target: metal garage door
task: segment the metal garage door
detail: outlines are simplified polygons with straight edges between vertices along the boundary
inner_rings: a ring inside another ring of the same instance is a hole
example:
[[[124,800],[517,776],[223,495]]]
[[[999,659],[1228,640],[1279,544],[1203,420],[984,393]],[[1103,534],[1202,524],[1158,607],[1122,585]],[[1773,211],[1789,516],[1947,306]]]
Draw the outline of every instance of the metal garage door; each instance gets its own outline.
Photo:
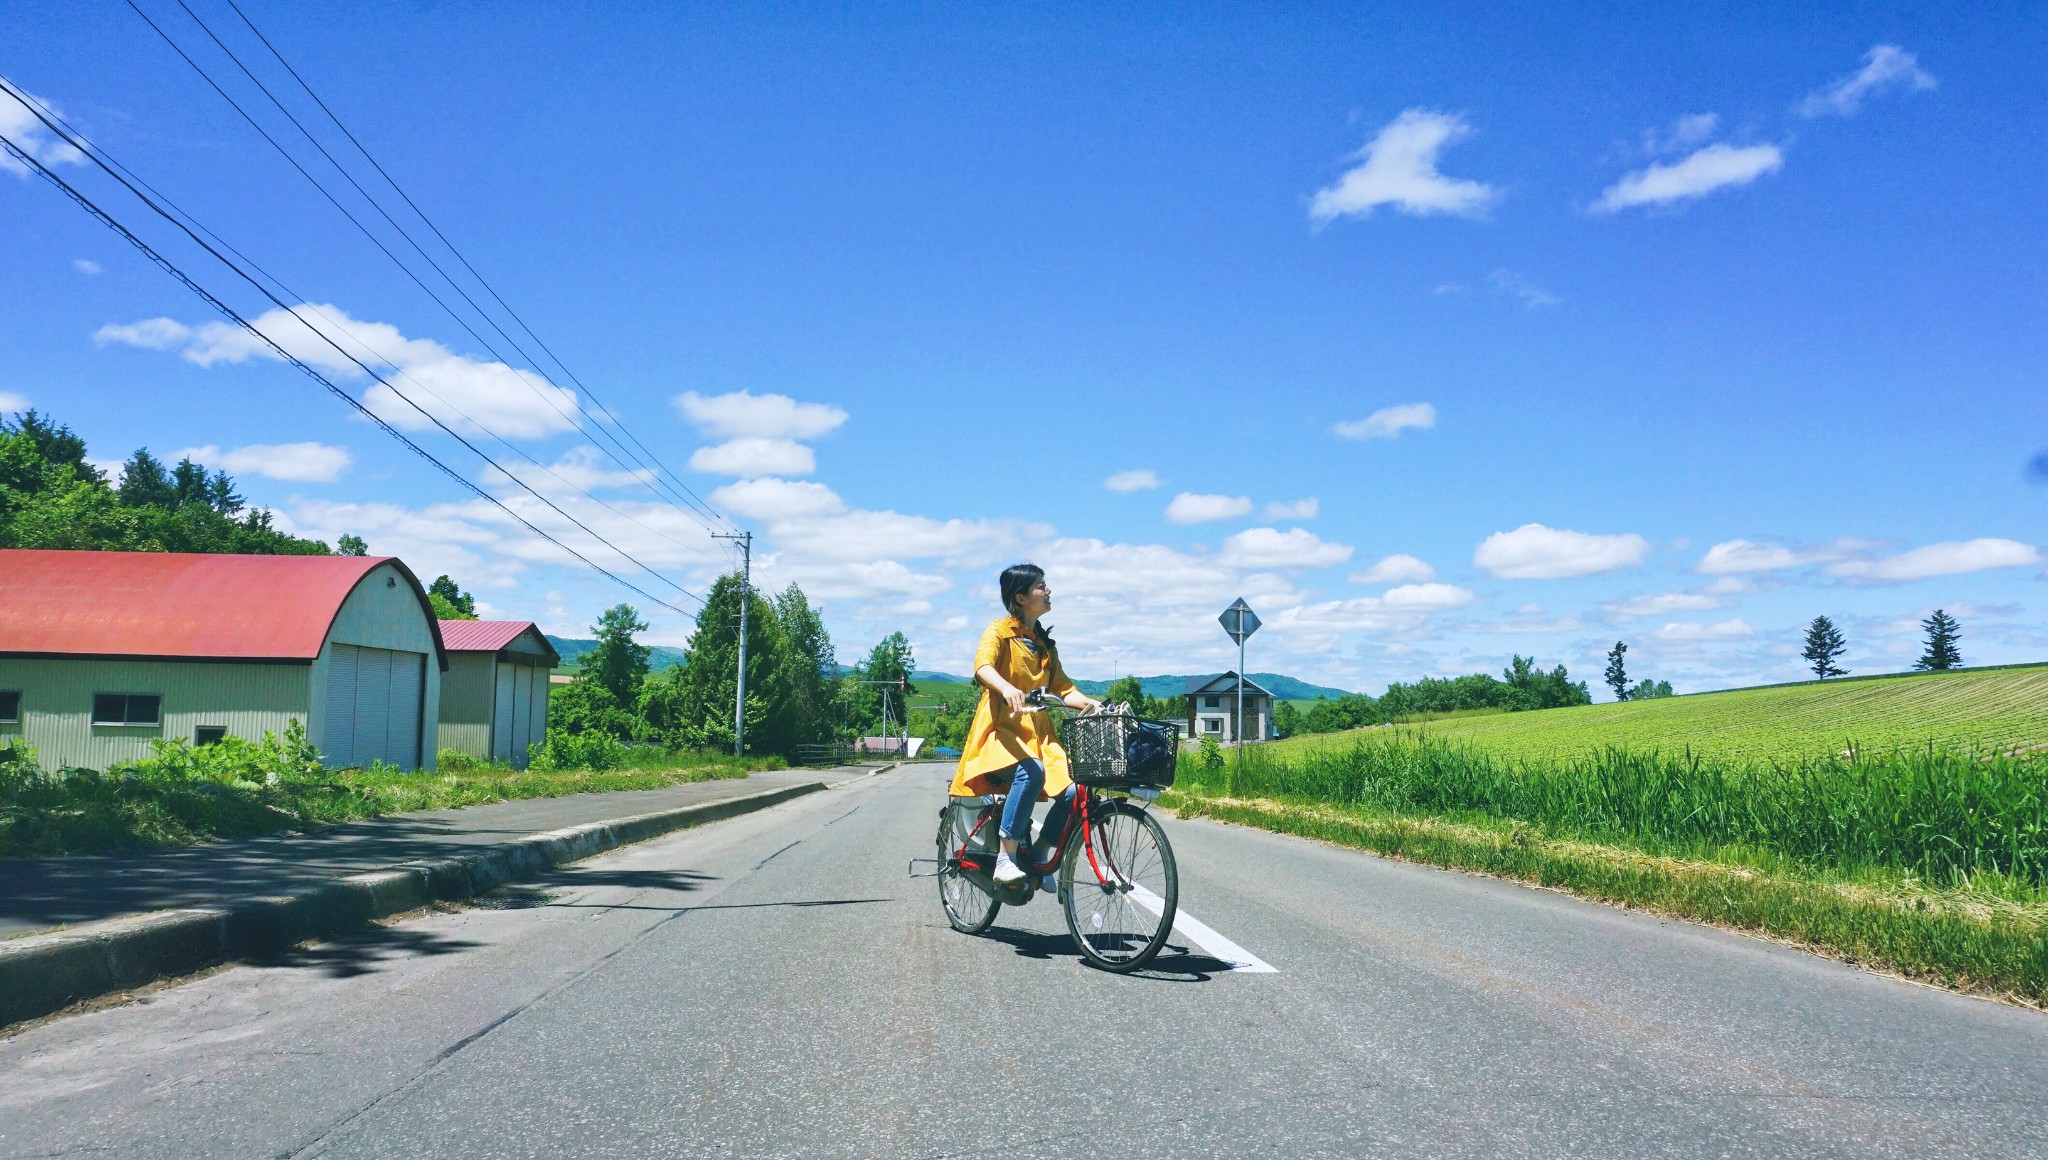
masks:
[[[334,644],[330,655],[323,747],[329,765],[337,767],[364,766],[380,760],[404,768],[416,768],[420,761],[426,656],[419,653]]]

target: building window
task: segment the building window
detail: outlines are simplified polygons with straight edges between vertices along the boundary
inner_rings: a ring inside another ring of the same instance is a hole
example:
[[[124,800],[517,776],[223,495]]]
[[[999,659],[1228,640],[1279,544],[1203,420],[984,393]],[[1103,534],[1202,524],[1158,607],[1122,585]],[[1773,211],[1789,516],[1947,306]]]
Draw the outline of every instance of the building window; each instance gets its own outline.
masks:
[[[160,694],[138,694],[100,693],[94,695],[91,724],[107,726],[155,726],[160,724]]]
[[[1202,724],[1205,732],[1217,733],[1221,733],[1222,722],[1220,719],[1212,718],[1204,718]]]
[[[1206,696],[1204,699],[1204,708],[1215,709],[1221,707],[1221,698],[1218,696]]]
[[[202,725],[195,728],[194,737],[194,746],[205,746],[217,743],[224,739],[227,731],[225,726],[211,725]]]
[[[0,724],[18,724],[20,720],[20,708],[21,692],[17,690],[0,690]]]

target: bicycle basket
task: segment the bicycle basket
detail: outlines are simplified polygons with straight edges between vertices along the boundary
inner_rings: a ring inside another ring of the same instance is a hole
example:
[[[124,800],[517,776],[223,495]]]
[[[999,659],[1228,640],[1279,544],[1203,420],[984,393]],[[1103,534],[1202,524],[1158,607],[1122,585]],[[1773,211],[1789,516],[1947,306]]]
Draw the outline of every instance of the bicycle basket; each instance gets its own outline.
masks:
[[[1063,723],[1062,739],[1074,780],[1081,784],[1113,788],[1146,787],[1171,787],[1176,773],[1179,723],[1117,714],[1101,715],[1071,718]]]

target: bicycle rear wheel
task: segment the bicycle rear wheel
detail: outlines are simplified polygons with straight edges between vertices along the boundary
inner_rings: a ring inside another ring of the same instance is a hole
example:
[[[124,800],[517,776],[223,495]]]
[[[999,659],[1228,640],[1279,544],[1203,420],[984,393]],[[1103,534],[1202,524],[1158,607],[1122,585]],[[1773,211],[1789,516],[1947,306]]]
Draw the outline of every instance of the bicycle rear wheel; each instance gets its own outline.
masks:
[[[1176,860],[1162,827],[1152,815],[1126,801],[1114,800],[1092,804],[1086,836],[1070,843],[1060,866],[1060,894],[1069,930],[1085,960],[1098,968],[1116,972],[1136,971],[1151,961],[1164,945],[1177,913],[1178,887]]]
[[[962,873],[957,862],[957,856],[968,836],[956,823],[957,813],[950,808],[942,811],[936,842],[936,855],[939,867],[937,878],[941,905],[952,928],[965,934],[979,934],[991,924],[1002,905]]]

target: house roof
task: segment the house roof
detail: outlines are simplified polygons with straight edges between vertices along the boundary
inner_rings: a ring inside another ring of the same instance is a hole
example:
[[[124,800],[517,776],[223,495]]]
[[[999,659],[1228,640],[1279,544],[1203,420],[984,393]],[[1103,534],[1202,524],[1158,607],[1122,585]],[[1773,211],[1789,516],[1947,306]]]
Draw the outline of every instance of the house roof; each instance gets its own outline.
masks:
[[[0,654],[237,660],[312,660],[317,656],[344,601],[367,574],[388,563],[411,585],[430,625],[435,622],[423,588],[402,561],[389,557],[247,555],[0,549]]]
[[[1185,691],[1186,695],[1202,694],[1235,693],[1237,674],[1232,670],[1223,673],[1205,676],[1194,676],[1187,678]],[[1271,692],[1265,689],[1249,678],[1243,680],[1247,694],[1273,696]]]
[[[446,648],[452,652],[495,652],[506,647],[523,634],[531,632],[532,638],[555,664],[560,662],[560,656],[533,621],[440,620],[439,626]]]

